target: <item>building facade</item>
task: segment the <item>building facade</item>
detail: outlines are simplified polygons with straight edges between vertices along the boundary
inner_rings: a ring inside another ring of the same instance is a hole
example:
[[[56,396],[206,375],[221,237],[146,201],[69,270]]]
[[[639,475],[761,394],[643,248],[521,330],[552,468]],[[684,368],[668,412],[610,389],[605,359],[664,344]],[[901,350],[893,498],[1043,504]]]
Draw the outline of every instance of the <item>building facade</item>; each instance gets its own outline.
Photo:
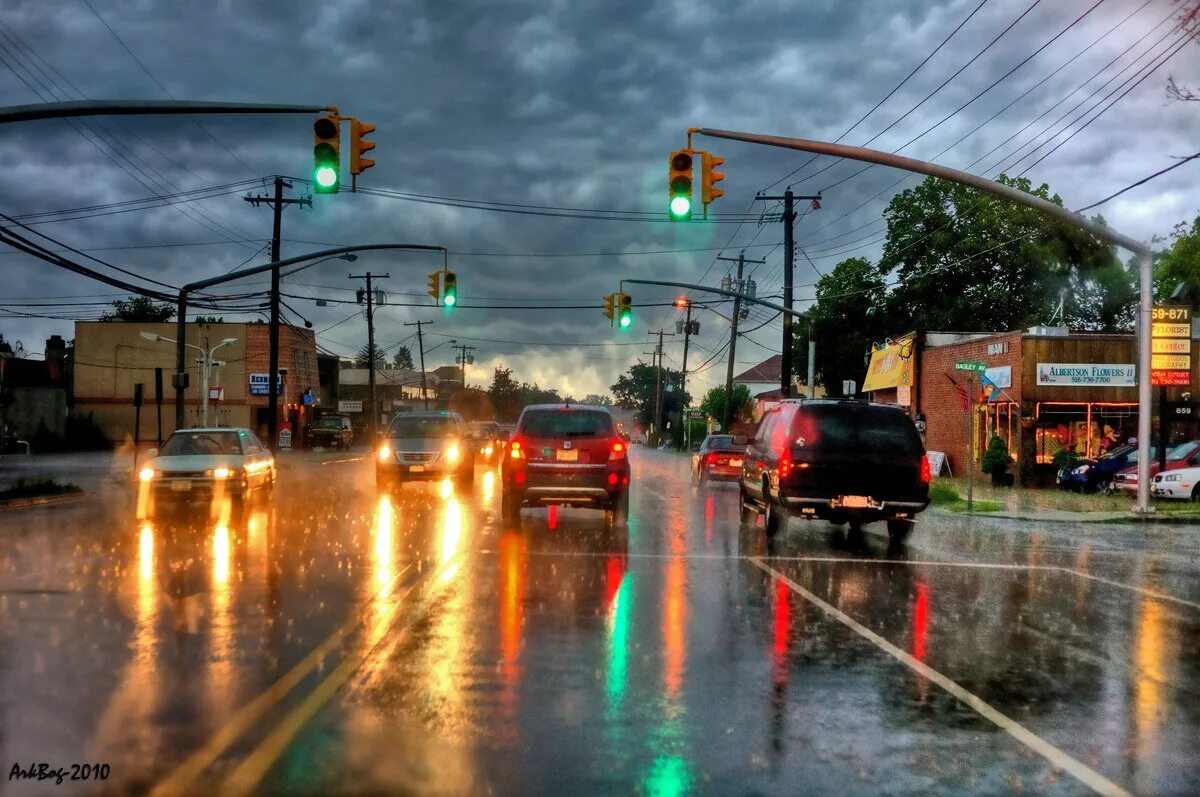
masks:
[[[155,440],[158,436],[158,398],[161,394],[161,436],[165,439],[175,428],[175,392],[170,381],[175,370],[175,344],[142,338],[143,331],[173,340],[178,330],[174,323],[116,322],[76,322],[74,376],[76,411],[91,415],[109,439],[116,442],[134,439],[136,384],[143,384],[140,440]],[[186,325],[186,343],[208,351],[227,337],[236,341],[215,351],[209,377],[208,424],[249,427],[265,439],[268,431],[269,326],[264,323],[192,323]],[[285,325],[280,328],[280,419],[292,422],[295,438],[321,401],[315,335],[311,330]],[[192,426],[203,423],[203,372],[198,349],[188,347],[184,361],[190,384],[185,391],[185,425]]]

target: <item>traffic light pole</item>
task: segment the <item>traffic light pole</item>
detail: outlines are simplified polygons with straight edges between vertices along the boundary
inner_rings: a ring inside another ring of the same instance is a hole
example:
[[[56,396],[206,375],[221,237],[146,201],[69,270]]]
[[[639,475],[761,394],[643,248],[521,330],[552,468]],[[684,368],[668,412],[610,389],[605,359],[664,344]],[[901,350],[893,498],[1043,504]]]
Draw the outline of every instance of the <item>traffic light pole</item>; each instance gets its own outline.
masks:
[[[368,336],[368,360],[370,411],[370,422],[368,427],[371,441],[376,439],[377,435],[379,416],[377,409],[376,382],[376,352],[374,340],[373,312],[374,302],[373,278],[390,278],[390,274],[378,275],[368,272],[363,275],[348,275],[348,279],[365,279],[367,312]]]
[[[280,256],[282,211],[285,205],[312,206],[311,198],[283,198],[283,190],[293,185],[277,175],[274,179],[274,197],[258,196],[245,196],[244,200],[257,207],[260,203],[272,205],[273,214],[273,229],[271,245],[271,259],[272,263],[270,299],[268,387],[268,444],[272,450],[277,450],[279,419],[278,401],[279,385],[280,287],[280,270],[278,263]]]
[[[696,128],[688,132],[718,138],[790,149],[878,164],[935,177],[974,188],[1036,210],[1089,233],[1101,240],[1129,250],[1137,256],[1139,269],[1139,305],[1137,319],[1138,362],[1137,366],[1138,388],[1138,487],[1135,511],[1145,514],[1153,512],[1149,502],[1151,414],[1152,410],[1151,369],[1151,331],[1153,255],[1150,247],[1105,225],[1091,221],[1080,214],[1024,191],[980,176],[932,163],[876,150],[813,140],[761,135],[720,129]]]
[[[414,322],[407,322],[402,325],[407,326],[416,326],[418,339],[421,374],[421,392],[423,403],[423,408],[428,411],[428,404],[425,363],[422,330],[422,325],[430,325],[434,322],[426,321],[418,321]]]
[[[0,107],[0,124],[55,118],[69,118],[102,115],[181,115],[234,114],[302,114],[317,113],[327,110],[326,106],[214,102],[167,100],[149,101],[145,100],[86,100],[76,101]]]
[[[689,300],[686,305],[686,318],[684,328],[684,341],[681,376],[680,382],[681,398],[683,402],[686,395],[686,385],[687,365],[691,327],[691,303]]]
[[[718,260],[737,263],[737,281],[735,285],[739,290],[739,295],[735,296],[733,309],[725,388],[725,403],[722,421],[722,432],[729,433],[732,423],[732,412],[733,404],[732,400],[733,376],[735,360],[736,343],[740,318],[741,302],[741,296],[744,266],[746,262],[765,264],[765,259],[746,261],[743,249],[736,259],[722,256],[718,256]]]

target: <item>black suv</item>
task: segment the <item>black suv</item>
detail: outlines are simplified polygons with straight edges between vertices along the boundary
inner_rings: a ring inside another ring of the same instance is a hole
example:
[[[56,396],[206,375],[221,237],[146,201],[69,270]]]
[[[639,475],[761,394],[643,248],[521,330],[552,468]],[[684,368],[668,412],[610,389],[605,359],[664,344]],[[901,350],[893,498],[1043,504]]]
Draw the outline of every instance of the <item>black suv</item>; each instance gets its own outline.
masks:
[[[899,543],[912,531],[914,515],[928,507],[930,471],[920,437],[911,419],[901,407],[855,400],[786,400],[765,413],[743,461],[740,483],[743,522],[749,522],[757,512],[763,514],[766,534],[775,535],[790,509],[804,517],[825,519],[835,524],[849,522],[854,530],[871,521],[886,520],[890,539]]]

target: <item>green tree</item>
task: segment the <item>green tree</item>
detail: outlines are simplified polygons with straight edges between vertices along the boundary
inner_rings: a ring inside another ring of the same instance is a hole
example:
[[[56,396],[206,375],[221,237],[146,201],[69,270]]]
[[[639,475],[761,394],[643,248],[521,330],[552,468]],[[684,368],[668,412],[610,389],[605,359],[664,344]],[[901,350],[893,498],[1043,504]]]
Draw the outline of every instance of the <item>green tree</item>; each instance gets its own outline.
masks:
[[[385,358],[383,354],[379,349],[378,345],[375,345],[373,351],[369,344],[363,346],[356,355],[355,362],[356,367],[362,368],[366,368],[370,366],[372,360],[374,360],[375,367],[378,369],[383,367],[385,363]]]
[[[495,414],[493,406],[488,392],[479,387],[470,387],[465,390],[458,386],[450,395],[448,404],[450,409],[460,413],[466,421],[492,420]]]
[[[894,195],[886,211],[887,235],[879,268],[882,275],[894,275],[898,283],[888,298],[887,316],[891,330],[1005,331],[1048,322],[1058,308],[1060,296],[1064,298],[1064,323],[1106,330],[1122,329],[1135,294],[1133,274],[1117,260],[1114,249],[1086,232],[1029,208],[957,183],[927,177],[919,186]],[[1034,189],[1028,179],[999,176],[998,181],[1060,205],[1063,201],[1044,184]],[[1097,294],[1107,298],[1101,307],[1094,305]]]
[[[753,408],[753,398],[748,387],[742,384],[735,384],[732,391],[733,399],[733,424],[752,422]],[[707,392],[700,404],[700,409],[719,423],[723,423],[726,403],[724,386],[717,386]]]
[[[195,318],[195,323],[202,324],[216,324],[223,323],[223,317],[209,316],[199,316]]]
[[[580,403],[588,405],[593,405],[609,407],[613,405],[613,401],[611,397],[607,395],[595,394],[587,394]]]
[[[163,323],[171,320],[175,315],[175,309],[169,304],[157,303],[148,297],[140,296],[132,296],[127,300],[117,300],[112,303],[112,310],[103,314],[99,320],[103,322],[118,322]]]
[[[1155,296],[1158,301],[1168,300],[1180,283],[1185,281],[1195,290],[1200,289],[1200,215],[1192,223],[1190,229],[1184,221],[1175,226],[1169,239],[1169,246],[1156,256],[1154,283]]]
[[[492,384],[488,389],[488,394],[497,420],[504,423],[510,423],[515,422],[523,406],[521,385],[513,378],[511,370],[499,366],[495,368]]]
[[[414,365],[411,350],[406,346],[400,346],[393,357],[393,366],[400,369],[409,370],[414,370]]]
[[[613,398],[617,406],[636,412],[639,422],[644,426],[649,426],[654,413],[657,379],[657,369],[653,366],[641,363],[632,365],[626,374],[622,374],[616,383],[611,386]],[[680,372],[669,369],[662,369],[663,387],[663,415],[655,425],[658,430],[666,429],[663,420],[680,413],[683,407],[690,403],[690,397],[679,390],[669,388],[680,384]]]
[[[807,378],[808,343],[810,332],[816,340],[814,370],[815,377],[830,395],[841,395],[842,380],[851,379],[861,384],[866,370],[865,356],[873,342],[888,336],[889,324],[885,308],[885,287],[883,276],[867,259],[851,258],[841,262],[828,274],[820,278],[816,287],[816,302],[792,328],[798,333],[794,338],[793,358],[796,376],[803,380]]]

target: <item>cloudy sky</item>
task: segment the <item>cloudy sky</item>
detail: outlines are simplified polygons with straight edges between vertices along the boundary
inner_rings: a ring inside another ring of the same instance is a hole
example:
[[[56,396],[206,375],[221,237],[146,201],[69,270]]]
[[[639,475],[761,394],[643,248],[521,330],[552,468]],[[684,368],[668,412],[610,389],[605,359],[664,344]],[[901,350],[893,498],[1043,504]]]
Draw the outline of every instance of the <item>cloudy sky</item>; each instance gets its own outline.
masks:
[[[797,223],[797,299],[812,297],[811,283],[846,256],[878,256],[886,199],[916,181],[900,172],[822,159],[790,151],[698,138],[694,144],[725,157],[726,190],[708,223],[673,224],[665,221],[667,152],[684,145],[687,126],[703,126],[871,145],[909,155],[993,176],[1002,170],[1047,183],[1076,209],[1197,151],[1200,104],[1167,101],[1166,76],[1200,86],[1200,43],[1179,44],[1171,0],[917,0],[688,2],[241,2],[193,3],[8,0],[0,8],[0,94],[12,105],[64,99],[185,99],[330,105],[377,126],[373,167],[359,185],[384,192],[316,196],[312,210],[287,209],[283,220],[284,257],[339,245],[400,242],[446,246],[459,277],[462,307],[450,316],[427,304],[425,276],[441,259],[408,252],[321,264],[284,282],[292,309],[314,323],[321,347],[348,356],[365,343],[366,325],[353,300],[349,270],[390,273],[383,285],[393,303],[375,315],[382,347],[407,337],[406,320],[432,319],[427,349],[452,337],[478,347],[468,380],[479,384],[501,362],[522,379],[576,394],[605,390],[637,359],[649,361],[648,329],[675,329],[670,290],[635,289],[635,331],[616,333],[600,313],[601,298],[623,277],[718,283],[729,267],[716,254],[767,259],[753,271],[760,295],[779,292],[782,225],[760,222],[756,191],[823,193],[822,207]],[[271,214],[242,200],[276,174],[306,178],[311,170],[311,116],[99,119],[8,124],[0,137],[0,210],[59,242],[150,279],[173,285],[266,261]],[[73,337],[71,318],[95,318],[117,290],[10,251],[2,251],[0,333],[38,352],[49,333]],[[1200,167],[1193,162],[1103,207],[1109,223],[1145,240],[1200,212]],[[700,311],[701,331],[688,357],[693,395],[723,380],[728,324],[715,314]],[[736,352],[739,371],[778,351],[780,321],[756,311]],[[430,368],[454,361],[448,344],[429,354]],[[669,338],[666,362],[678,368],[683,341]],[[161,196],[213,188],[172,203]],[[237,293],[264,289],[262,281],[240,284]]]

